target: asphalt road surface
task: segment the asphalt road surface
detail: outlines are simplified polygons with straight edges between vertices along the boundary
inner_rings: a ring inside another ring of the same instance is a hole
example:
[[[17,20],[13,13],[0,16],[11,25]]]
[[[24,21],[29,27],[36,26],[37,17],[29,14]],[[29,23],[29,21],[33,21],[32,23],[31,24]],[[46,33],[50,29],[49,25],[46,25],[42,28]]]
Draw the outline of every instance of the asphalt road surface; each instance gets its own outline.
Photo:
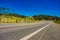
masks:
[[[60,40],[60,24],[58,24],[51,22],[40,22],[38,23],[29,25],[19,26],[21,25],[17,26],[19,25],[13,26],[11,26],[11,23],[10,25],[8,24],[5,25],[6,24],[0,24],[0,26],[4,25],[5,27],[2,27],[0,29],[0,40]],[[12,27],[6,27],[8,25]]]

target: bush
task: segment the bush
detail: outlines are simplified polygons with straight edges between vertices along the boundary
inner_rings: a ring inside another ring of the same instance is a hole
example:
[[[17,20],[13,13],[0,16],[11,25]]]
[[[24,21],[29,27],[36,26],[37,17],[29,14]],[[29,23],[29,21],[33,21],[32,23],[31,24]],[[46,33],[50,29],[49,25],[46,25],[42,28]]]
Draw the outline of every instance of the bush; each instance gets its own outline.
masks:
[[[60,20],[56,20],[53,22],[58,23],[60,24]]]

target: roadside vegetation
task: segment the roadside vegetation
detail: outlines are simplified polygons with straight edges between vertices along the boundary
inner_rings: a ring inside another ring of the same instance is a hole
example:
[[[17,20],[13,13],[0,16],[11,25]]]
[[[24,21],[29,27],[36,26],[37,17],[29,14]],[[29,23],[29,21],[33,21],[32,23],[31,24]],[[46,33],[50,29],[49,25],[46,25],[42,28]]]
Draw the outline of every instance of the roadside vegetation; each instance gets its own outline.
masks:
[[[35,21],[32,17],[28,17],[16,14],[10,14],[4,13],[6,14],[0,14],[0,23],[17,23],[28,22],[35,22]]]
[[[37,22],[43,20],[50,21],[54,21],[55,23],[59,23],[60,25],[60,17],[55,16],[43,15],[43,14],[31,16],[29,17],[21,15],[17,15],[19,14],[15,13],[15,10],[10,11],[10,10],[11,9],[7,8],[2,7],[4,8],[0,7],[0,23],[17,23],[28,22],[26,23]]]

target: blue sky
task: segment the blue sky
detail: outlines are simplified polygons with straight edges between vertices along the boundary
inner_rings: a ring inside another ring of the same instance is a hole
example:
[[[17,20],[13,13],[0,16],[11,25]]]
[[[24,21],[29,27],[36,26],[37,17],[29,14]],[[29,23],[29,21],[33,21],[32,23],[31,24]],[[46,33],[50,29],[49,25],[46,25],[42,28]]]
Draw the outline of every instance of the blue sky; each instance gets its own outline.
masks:
[[[7,7],[11,9],[15,10],[16,13],[19,14],[27,16],[30,16],[42,14],[55,16],[60,16],[60,0],[0,0],[0,7]]]

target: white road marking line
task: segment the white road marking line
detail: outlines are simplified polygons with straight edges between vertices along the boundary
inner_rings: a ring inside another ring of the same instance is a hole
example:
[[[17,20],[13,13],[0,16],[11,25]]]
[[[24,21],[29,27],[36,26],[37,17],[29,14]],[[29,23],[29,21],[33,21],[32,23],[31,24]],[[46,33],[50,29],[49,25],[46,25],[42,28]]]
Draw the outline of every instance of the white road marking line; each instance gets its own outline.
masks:
[[[27,40],[39,32],[45,28],[49,26],[49,24],[47,25],[42,28],[41,28],[34,32],[18,40]]]

